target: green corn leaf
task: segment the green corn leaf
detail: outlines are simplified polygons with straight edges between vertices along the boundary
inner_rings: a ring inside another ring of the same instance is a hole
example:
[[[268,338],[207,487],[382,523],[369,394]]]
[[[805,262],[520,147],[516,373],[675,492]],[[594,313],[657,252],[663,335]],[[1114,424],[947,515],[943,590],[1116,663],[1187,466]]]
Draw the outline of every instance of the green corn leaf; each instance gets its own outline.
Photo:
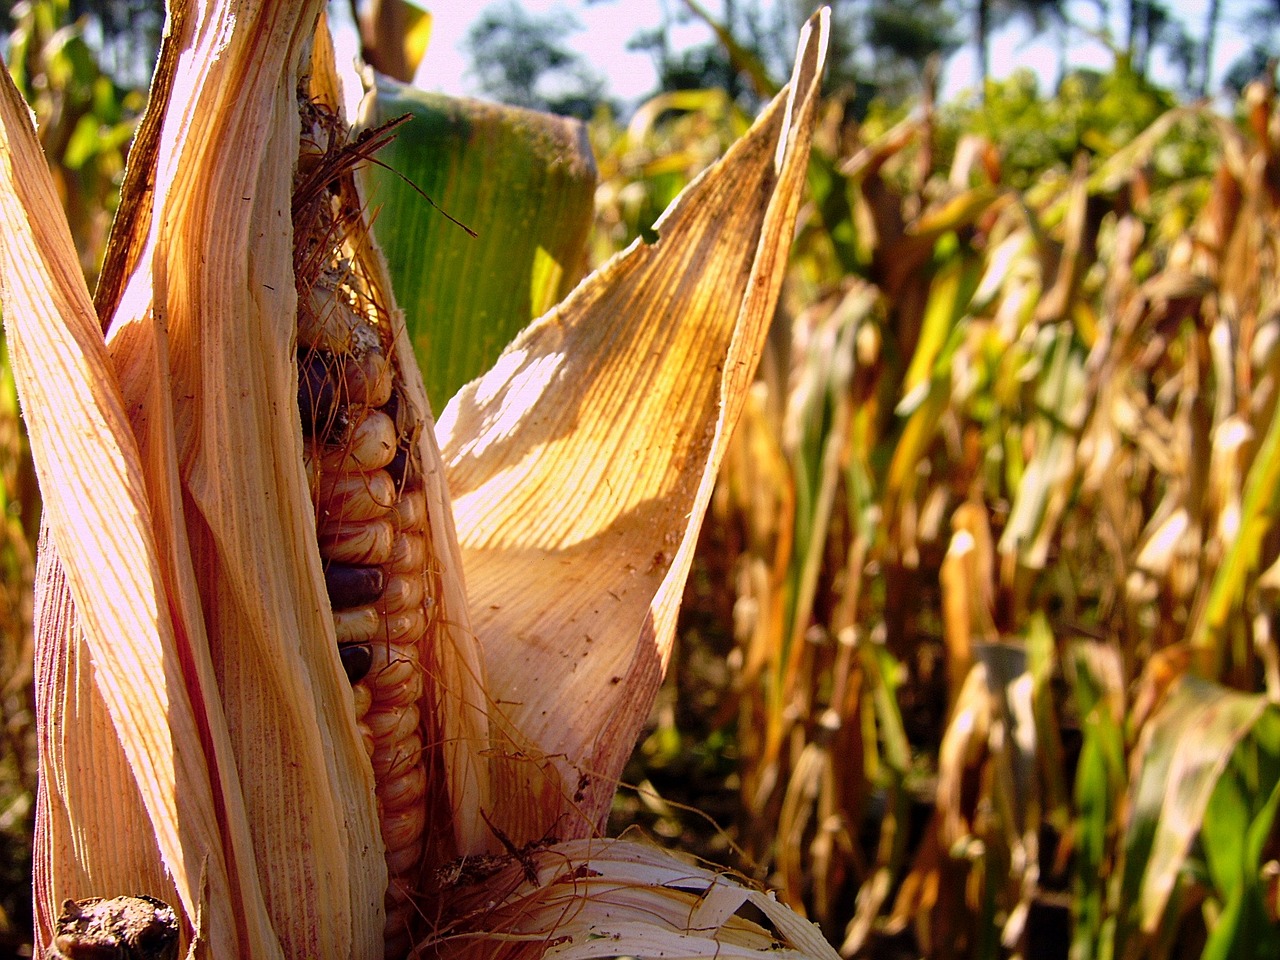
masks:
[[[1140,765],[1130,795],[1131,814],[1124,844],[1125,865],[1118,902],[1129,906],[1125,934],[1150,942],[1166,938],[1174,928],[1195,840],[1220,846],[1210,859],[1209,878],[1240,891],[1245,871],[1257,872],[1257,861],[1242,866],[1248,844],[1224,839],[1231,830],[1243,836],[1268,804],[1261,804],[1257,814],[1244,808],[1259,801],[1233,798],[1231,777],[1245,774],[1256,779],[1261,769],[1269,782],[1239,787],[1256,798],[1274,793],[1278,760],[1271,755],[1265,764],[1258,763],[1259,752],[1266,755],[1274,741],[1275,708],[1261,695],[1242,694],[1190,675],[1178,682],[1148,726],[1138,746]],[[1117,954],[1123,954],[1125,947],[1118,943]],[[1234,900],[1229,890],[1223,899]],[[1225,822],[1208,822],[1223,817]]]
[[[1106,906],[1110,835],[1125,779],[1124,740],[1116,713],[1116,685],[1120,680],[1120,668],[1113,651],[1101,644],[1083,642],[1073,645],[1069,673],[1074,701],[1081,725],[1082,744],[1075,777],[1076,837],[1073,890],[1073,930],[1070,956],[1072,960],[1108,956],[1112,927]]]
[[[949,373],[949,361],[955,345],[953,332],[965,312],[979,279],[981,264],[973,257],[955,249],[954,242],[939,241],[939,252],[945,259],[932,283],[918,342],[906,374],[903,386],[904,395],[897,408],[898,413],[905,416],[915,411],[928,395],[930,381],[934,376]]]
[[[922,237],[938,237],[947,232],[959,230],[969,225],[979,216],[988,210],[1000,197],[999,191],[992,186],[982,186],[963,191],[939,206],[924,213],[909,229],[910,235]]]
[[[1228,548],[1225,556],[1214,577],[1205,609],[1192,636],[1192,646],[1208,658],[1210,667],[1215,673],[1223,658],[1222,639],[1229,618],[1242,602],[1247,584],[1256,570],[1263,539],[1280,513],[1280,417],[1273,417],[1247,474],[1238,534]]]
[[[381,77],[362,118],[369,127],[409,114],[392,143],[368,166],[367,200],[375,214],[374,232],[387,256],[397,299],[402,306],[433,409],[439,411],[461,386],[490,368],[513,335],[564,297],[583,274],[587,236],[592,221],[596,171],[583,126],[577,121],[524,110],[424,93]]]
[[[1004,555],[1016,554],[1020,562],[1035,569],[1042,569],[1045,565],[1050,542],[1068,502],[1075,469],[1076,437],[1084,416],[1084,358],[1075,345],[1070,329],[1060,326],[1042,329],[1040,341],[1048,358],[1035,397],[1040,414],[1036,422],[1034,454],[1021,475],[1008,523],[1001,537],[999,548]]]
[[[1268,916],[1259,868],[1280,800],[1280,713],[1272,708],[1259,717],[1248,738],[1236,749],[1209,802],[1202,831],[1202,846],[1208,870],[1224,906],[1211,930],[1201,960],[1226,960],[1237,957],[1265,958],[1280,955],[1280,931]]]
[[[1037,612],[1032,618],[1026,633],[1026,643],[1029,669],[1033,682],[1033,703],[1036,731],[1036,741],[1039,745],[1041,774],[1044,780],[1045,795],[1043,799],[1046,819],[1061,831],[1069,820],[1063,772],[1064,767],[1060,731],[1054,707],[1051,685],[1056,663],[1056,646],[1052,628],[1047,617]]]

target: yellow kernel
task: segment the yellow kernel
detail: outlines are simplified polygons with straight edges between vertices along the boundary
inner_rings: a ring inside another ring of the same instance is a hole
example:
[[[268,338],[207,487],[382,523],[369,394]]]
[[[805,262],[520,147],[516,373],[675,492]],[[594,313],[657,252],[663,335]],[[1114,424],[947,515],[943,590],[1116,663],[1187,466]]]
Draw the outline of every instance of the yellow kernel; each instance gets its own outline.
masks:
[[[426,518],[426,507],[425,492],[423,488],[419,487],[411,491],[404,491],[394,508],[393,518],[398,530],[419,532],[424,529]]]
[[[403,645],[416,642],[425,634],[426,624],[425,610],[420,607],[398,613],[385,615],[383,622],[381,636],[390,643]]]
[[[421,851],[416,844],[405,848],[394,850],[388,848],[386,854],[386,861],[389,873],[393,878],[403,875],[415,867],[421,855]],[[388,928],[392,927],[390,912],[388,912]],[[390,896],[390,887],[387,895]],[[393,881],[392,887],[396,886]]]
[[[379,410],[369,410],[361,421],[352,429],[346,442],[339,447],[330,448],[315,444],[310,456],[318,461],[322,471],[359,471],[368,472],[386,467],[395,456],[397,443],[395,423],[390,416]]]
[[[384,843],[389,850],[396,850],[408,848],[412,845],[415,850],[417,842],[421,838],[425,824],[424,812],[420,808],[382,815],[382,828]]]
[[[394,574],[387,579],[379,606],[385,614],[390,615],[421,607],[425,596],[425,578],[421,572],[404,574]]]
[[[316,501],[318,518],[322,529],[337,522],[370,520],[387,515],[396,504],[396,494],[393,480],[385,470],[380,469],[369,473],[358,472],[321,474]]]
[[[357,683],[353,688],[355,714],[358,721],[362,719],[369,711],[372,705],[372,692],[369,686],[363,683]]]
[[[354,357],[343,366],[343,384],[348,401],[354,405],[366,405],[373,408],[381,407],[389,401],[393,390],[393,373],[390,363],[380,350],[371,350],[362,356]]]
[[[403,739],[418,726],[419,714],[417,706],[413,706],[391,710],[373,710],[365,718],[366,725],[378,743],[387,742],[394,743]]]
[[[409,805],[418,805],[426,792],[426,772],[423,764],[417,764],[400,778],[377,784],[377,797],[384,810],[397,811]]]
[[[425,569],[426,555],[426,545],[424,536],[407,533],[401,533],[396,539],[392,551],[388,556],[389,566],[388,572],[392,574],[413,573],[420,573]]]
[[[371,605],[333,612],[335,631],[339,643],[359,643],[371,641],[380,636],[384,625],[384,619],[376,608]]]
[[[393,774],[397,776],[402,775],[413,765],[421,762],[422,743],[420,733],[415,729],[407,737],[395,744],[395,749],[375,749],[372,760],[375,776],[379,781]]]
[[[370,685],[373,695],[380,708],[401,707],[416,703],[421,696],[423,685],[422,674],[415,663],[407,669],[388,669],[365,679]]]
[[[319,544],[321,556],[336,562],[371,565],[385,564],[392,556],[396,538],[393,524],[386,517],[359,523],[345,523],[319,532]]]

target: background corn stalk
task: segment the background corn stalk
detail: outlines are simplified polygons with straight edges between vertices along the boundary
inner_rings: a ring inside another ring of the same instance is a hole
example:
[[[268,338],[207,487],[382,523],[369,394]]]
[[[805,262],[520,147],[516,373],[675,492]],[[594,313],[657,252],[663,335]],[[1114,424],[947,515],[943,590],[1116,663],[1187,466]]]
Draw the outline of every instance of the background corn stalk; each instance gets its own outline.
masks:
[[[787,298],[723,471],[690,586],[677,685],[642,752],[650,765],[632,811],[682,843],[706,830],[674,802],[689,798],[688,776],[732,826],[710,848],[742,847],[740,865],[777,885],[853,955],[1145,957],[1264,956],[1272,949],[1277,908],[1273,748],[1268,745],[1278,692],[1269,566],[1276,560],[1274,469],[1275,102],[1267,87],[1252,87],[1239,124],[1200,108],[1177,108],[1119,67],[1091,91],[1065,84],[1055,100],[1033,101],[1015,79],[978,106],[868,119],[860,128],[833,103],[820,130]],[[662,174],[645,175],[646,148],[619,131],[600,167],[635,171],[601,215],[605,230],[642,229],[638,196],[667,189]],[[1094,155],[1028,161],[1020,130],[1058,132],[1056,112],[1092,110]],[[712,771],[726,759],[735,771],[736,803]],[[686,114],[653,139],[698,124]],[[706,666],[713,650],[727,656],[728,671]]]

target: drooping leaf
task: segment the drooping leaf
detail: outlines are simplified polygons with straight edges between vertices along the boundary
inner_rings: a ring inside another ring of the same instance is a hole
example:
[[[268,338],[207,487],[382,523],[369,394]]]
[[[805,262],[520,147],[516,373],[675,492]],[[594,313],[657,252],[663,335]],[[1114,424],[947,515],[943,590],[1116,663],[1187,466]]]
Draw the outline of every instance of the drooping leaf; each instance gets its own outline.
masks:
[[[1280,954],[1280,929],[1273,920],[1262,873],[1264,848],[1271,834],[1280,802],[1280,712],[1272,708],[1259,717],[1248,736],[1232,754],[1231,759],[1208,803],[1202,830],[1204,858],[1223,908],[1212,928],[1201,960],[1226,960],[1233,957],[1252,957],[1260,960]]]
[[[1152,941],[1168,935],[1177,918],[1170,907],[1181,884],[1191,845],[1204,829],[1206,813],[1226,770],[1261,720],[1275,710],[1263,695],[1242,694],[1188,675],[1177,682],[1143,732],[1136,756],[1139,767],[1131,789],[1129,820],[1124,843],[1124,869],[1119,901],[1130,906],[1120,920],[1127,921],[1117,954],[1130,936]],[[1263,789],[1263,796],[1269,797],[1274,786]]]

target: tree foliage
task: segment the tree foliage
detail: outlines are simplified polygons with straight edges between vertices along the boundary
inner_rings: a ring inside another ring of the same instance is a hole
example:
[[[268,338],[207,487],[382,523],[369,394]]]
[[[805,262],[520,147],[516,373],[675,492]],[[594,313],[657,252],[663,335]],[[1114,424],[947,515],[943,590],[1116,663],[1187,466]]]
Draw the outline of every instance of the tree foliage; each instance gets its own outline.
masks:
[[[561,11],[543,15],[530,14],[512,0],[504,6],[491,8],[483,13],[468,33],[465,43],[481,91],[485,96],[511,105],[586,118],[605,97],[603,80],[587,67],[584,57],[566,48],[565,40],[581,27],[573,17]]]

